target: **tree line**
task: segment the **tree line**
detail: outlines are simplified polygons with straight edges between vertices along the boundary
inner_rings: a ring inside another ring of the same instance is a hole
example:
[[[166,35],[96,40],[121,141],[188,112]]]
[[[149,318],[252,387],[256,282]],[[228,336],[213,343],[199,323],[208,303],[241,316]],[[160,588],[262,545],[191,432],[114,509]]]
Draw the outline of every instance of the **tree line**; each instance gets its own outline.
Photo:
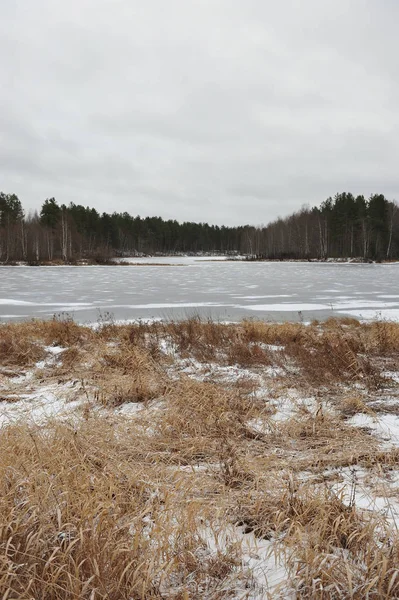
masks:
[[[26,214],[18,195],[0,192],[0,262],[8,264],[18,261],[25,261],[31,264],[59,261],[70,263],[82,259],[90,259],[100,264],[111,257],[136,254],[211,253],[233,254],[240,253],[254,258],[275,259],[303,259],[360,258],[364,260],[387,260],[399,258],[399,205],[380,194],[374,194],[368,199],[348,193],[341,193],[324,201],[317,207],[306,207],[285,218],[280,218],[264,226],[257,227],[248,225],[230,227],[163,219],[159,217],[147,217],[133,216],[126,212],[99,213],[96,209],[75,204],[58,204],[55,198],[45,199],[39,212]]]
[[[361,195],[356,197],[350,193],[341,193],[329,198],[318,207],[308,208],[306,207],[284,219],[278,219],[255,234],[255,253],[270,258],[324,259],[331,258],[360,258],[364,260],[389,260],[399,258],[399,213],[397,203],[386,199],[383,194],[374,194],[367,200]]]

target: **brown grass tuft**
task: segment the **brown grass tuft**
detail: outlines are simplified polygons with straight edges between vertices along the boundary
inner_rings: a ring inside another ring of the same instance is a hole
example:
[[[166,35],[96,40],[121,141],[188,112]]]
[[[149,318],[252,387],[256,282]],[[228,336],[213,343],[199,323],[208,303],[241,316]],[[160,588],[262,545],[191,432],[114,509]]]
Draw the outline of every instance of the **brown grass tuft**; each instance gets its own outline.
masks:
[[[0,325],[0,362],[2,366],[24,367],[28,367],[41,360],[45,357],[45,350],[36,340],[26,336],[21,332],[19,328],[13,325]]]
[[[351,417],[359,413],[367,413],[369,414],[373,412],[368,408],[363,399],[360,395],[352,394],[344,397],[340,400],[339,409],[342,415],[346,418]]]

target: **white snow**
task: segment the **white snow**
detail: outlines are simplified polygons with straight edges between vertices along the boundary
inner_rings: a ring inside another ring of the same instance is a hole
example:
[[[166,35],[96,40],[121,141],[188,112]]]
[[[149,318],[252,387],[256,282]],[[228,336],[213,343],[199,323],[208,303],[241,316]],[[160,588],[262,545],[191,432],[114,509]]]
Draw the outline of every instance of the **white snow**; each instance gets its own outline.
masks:
[[[297,294],[275,294],[271,295],[258,295],[238,296],[234,296],[235,298],[252,300],[270,298],[290,298],[297,295]]]
[[[56,385],[42,386],[38,391],[30,394],[18,394],[19,401],[9,402],[4,401],[0,403],[0,428],[9,425],[18,423],[22,421],[38,425],[44,424],[47,420],[55,418],[60,419],[68,417],[76,418],[76,410],[83,404],[83,399],[69,401],[65,398],[71,390],[71,386],[64,386],[62,390]]]
[[[29,301],[25,301],[14,299],[4,298],[0,298],[0,305],[4,305],[11,306],[13,305],[18,306],[38,306],[57,307],[57,308],[65,306],[65,303],[61,303],[53,302],[49,303],[44,302],[38,303]],[[73,307],[92,306],[92,303],[84,303],[68,302],[68,307]]]
[[[157,303],[122,305],[115,305],[115,308],[147,309],[184,308],[211,307],[221,306],[220,304],[211,302],[181,302],[179,303]]]
[[[390,413],[384,414],[380,414],[376,417],[367,414],[359,413],[347,421],[352,425],[358,427],[366,427],[374,432],[374,434],[384,441],[389,443],[394,446],[399,447],[399,416]]]
[[[307,303],[279,303],[277,304],[265,304],[243,305],[237,307],[239,308],[254,311],[279,311],[283,312],[287,311],[292,312],[311,311],[324,310],[330,310],[332,305],[313,303],[315,304]]]
[[[384,319],[388,320],[395,321],[399,320],[399,307],[397,308],[380,308],[377,310],[366,309],[358,308],[359,309],[340,310],[340,312],[344,312],[346,315],[350,315],[361,319],[368,320],[380,320]]]
[[[201,256],[184,256],[166,256],[130,257],[114,258],[114,262],[121,262],[136,265],[159,265],[188,265],[203,262],[225,261],[230,257],[217,255]]]
[[[289,589],[289,579],[288,570],[282,554],[276,555],[275,546],[272,541],[257,539],[253,532],[245,534],[242,527],[236,527],[232,525],[217,526],[205,528],[203,534],[209,550],[213,553],[228,551],[229,547],[238,547],[242,556],[241,567],[243,573],[247,572],[250,577],[244,578],[247,582],[244,589],[240,589],[238,580],[234,598],[242,600],[263,600],[267,598],[286,599],[296,598],[293,591]]]
[[[399,307],[399,301],[395,302],[385,302],[369,300],[364,300],[360,298],[358,299],[351,299],[350,301],[340,302],[332,302],[334,307],[338,310],[357,308],[370,308],[383,309],[393,307]]]

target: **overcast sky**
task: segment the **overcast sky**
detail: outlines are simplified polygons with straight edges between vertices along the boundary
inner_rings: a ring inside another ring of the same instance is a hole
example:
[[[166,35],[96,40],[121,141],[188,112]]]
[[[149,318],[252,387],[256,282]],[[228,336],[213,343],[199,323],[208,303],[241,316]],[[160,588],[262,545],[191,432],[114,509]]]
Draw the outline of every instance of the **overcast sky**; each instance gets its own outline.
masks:
[[[18,194],[26,209],[37,209],[46,198],[53,196],[61,203],[75,202],[96,207],[100,211],[127,211],[134,214],[229,224],[261,224],[299,209],[304,204],[317,204],[339,191],[358,193],[384,192],[389,199],[399,199],[399,1],[393,0],[0,0],[0,191]]]

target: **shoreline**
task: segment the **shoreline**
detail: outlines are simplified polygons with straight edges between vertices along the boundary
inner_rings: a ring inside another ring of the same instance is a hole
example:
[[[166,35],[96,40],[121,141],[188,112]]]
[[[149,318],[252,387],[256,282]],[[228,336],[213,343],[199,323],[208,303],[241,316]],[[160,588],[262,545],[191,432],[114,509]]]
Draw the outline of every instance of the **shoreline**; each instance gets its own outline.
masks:
[[[206,262],[221,263],[279,263],[324,264],[379,265],[388,265],[399,264],[399,260],[366,260],[353,258],[343,259],[339,258],[317,259],[270,259],[244,257],[236,258],[227,256],[223,257],[219,255],[209,256],[210,257],[201,255],[195,256],[186,255],[182,256],[171,255],[155,256],[150,255],[145,257],[126,257],[119,259],[114,258],[102,261],[98,261],[87,259],[83,259],[69,262],[60,260],[33,262],[27,261],[5,262],[0,262],[0,267],[62,267],[111,266],[152,266],[156,267],[179,266],[186,266],[185,262],[162,262],[162,259],[183,259],[181,260],[192,259],[194,263]],[[160,262],[151,262],[151,259],[160,259]]]

